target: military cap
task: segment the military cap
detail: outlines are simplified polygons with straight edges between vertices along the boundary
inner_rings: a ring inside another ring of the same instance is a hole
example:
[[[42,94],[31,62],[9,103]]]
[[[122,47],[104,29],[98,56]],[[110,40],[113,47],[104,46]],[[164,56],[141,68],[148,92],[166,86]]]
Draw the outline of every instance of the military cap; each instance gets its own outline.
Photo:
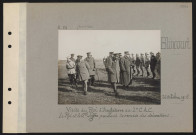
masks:
[[[129,56],[129,51],[125,51],[124,54],[128,54]]]
[[[84,57],[82,55],[78,55],[77,57]]]
[[[91,54],[91,52],[87,52],[87,54]]]
[[[114,54],[114,52],[109,52],[109,54]]]
[[[71,56],[75,55],[73,54],[72,52]]]
[[[118,53],[114,53],[115,57],[117,55],[121,55]]]

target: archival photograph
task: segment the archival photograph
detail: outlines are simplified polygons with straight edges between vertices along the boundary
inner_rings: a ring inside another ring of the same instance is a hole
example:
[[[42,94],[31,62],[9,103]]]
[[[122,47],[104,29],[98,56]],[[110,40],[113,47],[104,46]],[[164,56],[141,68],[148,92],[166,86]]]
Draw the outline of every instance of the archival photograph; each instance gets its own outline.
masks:
[[[115,105],[119,104],[130,105],[161,105],[161,59],[160,30],[58,30],[58,104],[66,105],[71,104],[105,105]]]

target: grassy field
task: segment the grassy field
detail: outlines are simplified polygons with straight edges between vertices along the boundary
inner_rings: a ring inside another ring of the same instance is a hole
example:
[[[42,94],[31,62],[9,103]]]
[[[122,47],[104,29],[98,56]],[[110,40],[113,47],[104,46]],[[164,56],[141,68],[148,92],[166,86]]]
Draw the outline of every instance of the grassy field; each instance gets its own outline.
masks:
[[[59,61],[58,64],[58,103],[61,104],[114,104],[148,104],[146,105],[153,104],[160,104],[160,80],[158,79],[154,79],[143,77],[134,77],[133,82],[129,89],[123,89],[123,88],[119,83],[117,87],[119,93],[119,97],[115,97],[114,94],[113,90],[110,85],[107,81],[107,74],[104,67],[102,60],[96,60],[97,68],[98,69],[99,81],[97,75],[96,78],[95,86],[88,87],[88,95],[83,95],[83,91],[82,84],[79,84],[79,86],[77,89],[74,85],[72,88],[69,84],[69,81],[65,65],[66,65],[66,61]]]

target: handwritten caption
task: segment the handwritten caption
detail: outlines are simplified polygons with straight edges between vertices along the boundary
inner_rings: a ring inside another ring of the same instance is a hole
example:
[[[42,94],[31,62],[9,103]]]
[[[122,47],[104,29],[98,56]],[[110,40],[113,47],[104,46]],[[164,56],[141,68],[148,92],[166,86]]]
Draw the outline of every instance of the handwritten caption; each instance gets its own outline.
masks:
[[[152,108],[153,107],[135,107],[124,109],[120,109],[116,107],[87,107],[83,108],[73,107],[66,107],[64,112],[60,112],[59,116],[57,117],[60,119],[65,119],[67,120],[72,119],[76,119],[80,118],[87,119],[90,121],[92,121],[96,119],[99,120],[99,119],[114,118],[135,118],[142,117],[140,118],[147,117],[169,117],[169,114],[159,113],[155,113]]]

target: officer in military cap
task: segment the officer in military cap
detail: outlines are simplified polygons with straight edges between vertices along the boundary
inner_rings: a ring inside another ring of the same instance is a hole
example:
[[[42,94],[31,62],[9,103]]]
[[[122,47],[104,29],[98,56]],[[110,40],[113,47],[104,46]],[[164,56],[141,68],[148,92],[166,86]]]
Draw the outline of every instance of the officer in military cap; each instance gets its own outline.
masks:
[[[95,79],[96,69],[96,65],[95,60],[92,56],[90,51],[89,53],[88,51],[87,56],[84,60],[85,61],[90,65],[89,74],[90,74],[89,85],[89,86],[94,85]]]
[[[74,63],[76,61],[74,57],[74,54],[71,54],[70,61],[71,59]]]
[[[106,70],[108,77],[108,82],[110,79],[110,75],[108,74],[110,74],[108,69],[108,65],[111,65],[113,57],[114,52],[109,52],[109,56],[105,59],[105,62],[104,60]]]
[[[130,55],[128,51],[125,51],[124,53],[124,57],[122,57],[120,63],[122,75],[122,81],[121,81],[123,86],[126,88],[128,88],[131,80],[130,81],[131,77],[130,79],[131,75],[130,67],[131,65],[129,55]]]
[[[78,74],[78,78],[80,82],[81,80],[83,82],[84,94],[85,95],[87,95],[87,83],[90,75],[89,74],[90,65],[86,62],[87,61],[82,60],[82,56],[80,55],[78,55],[77,58],[76,70]]]
[[[108,70],[109,80],[108,80],[111,84],[115,93],[115,96],[117,96],[120,94],[117,92],[117,88],[116,83],[118,82],[119,76],[118,77],[119,72],[118,69],[119,71],[118,67],[119,69],[118,57],[118,53],[115,53],[113,57],[112,56],[112,60],[109,64],[108,62]]]

